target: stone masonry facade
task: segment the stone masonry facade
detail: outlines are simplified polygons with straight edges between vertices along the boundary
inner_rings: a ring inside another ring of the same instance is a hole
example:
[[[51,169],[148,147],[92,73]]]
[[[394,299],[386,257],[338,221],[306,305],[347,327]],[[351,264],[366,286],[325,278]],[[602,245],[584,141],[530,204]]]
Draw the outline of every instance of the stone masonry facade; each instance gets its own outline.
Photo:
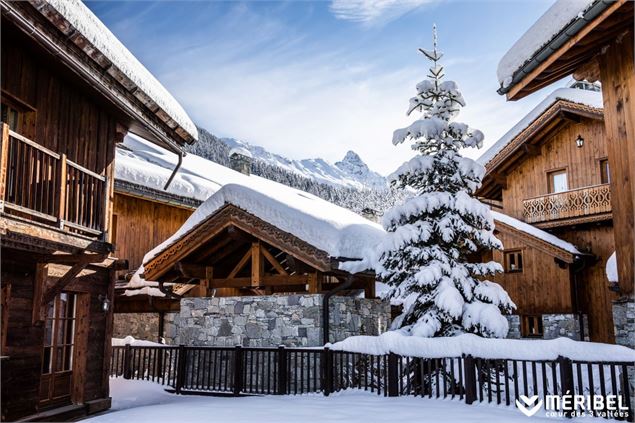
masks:
[[[635,298],[630,297],[613,302],[613,315],[615,334],[615,343],[621,345],[631,348],[635,348]]]
[[[554,339],[560,337],[566,337],[575,340],[581,340],[581,334],[578,314],[542,314],[543,330],[543,339]],[[509,324],[509,330],[507,338],[514,339],[518,339],[522,337],[520,315],[508,315],[507,317]],[[583,321],[585,337],[588,341],[588,325],[587,316],[583,315]]]
[[[177,315],[166,315],[165,328],[166,343],[190,345],[275,347],[281,345],[292,347],[313,347],[322,345],[322,311],[323,294],[308,294],[306,295],[288,295],[200,298],[185,298],[181,300],[181,312]],[[330,341],[335,342],[354,335],[376,335],[385,331],[390,323],[390,305],[382,300],[345,297],[332,297],[330,301]]]
[[[157,342],[159,334],[159,313],[114,313],[113,336],[115,338],[124,338],[127,336],[131,336],[137,339],[147,340]]]

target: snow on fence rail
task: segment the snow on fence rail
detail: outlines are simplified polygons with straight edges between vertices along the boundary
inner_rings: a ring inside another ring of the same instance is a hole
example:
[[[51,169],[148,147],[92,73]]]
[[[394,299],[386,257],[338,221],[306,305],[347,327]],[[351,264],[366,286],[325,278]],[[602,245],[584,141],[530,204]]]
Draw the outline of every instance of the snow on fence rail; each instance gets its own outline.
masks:
[[[164,346],[126,346],[113,346],[110,374],[130,379],[150,380],[172,387],[177,394],[197,393],[242,395],[259,394],[287,395],[292,394],[321,393],[325,395],[346,389],[362,389],[386,396],[415,396],[463,400],[468,404],[484,402],[510,406],[522,395],[530,397],[536,395],[545,400],[547,395],[586,395],[590,394],[617,395],[629,409],[629,416],[633,415],[629,377],[635,370],[633,361],[584,361],[561,357],[555,359],[537,360],[475,357],[469,354],[451,357],[417,357],[397,355],[393,352],[382,354],[336,350],[329,348],[284,348]]]

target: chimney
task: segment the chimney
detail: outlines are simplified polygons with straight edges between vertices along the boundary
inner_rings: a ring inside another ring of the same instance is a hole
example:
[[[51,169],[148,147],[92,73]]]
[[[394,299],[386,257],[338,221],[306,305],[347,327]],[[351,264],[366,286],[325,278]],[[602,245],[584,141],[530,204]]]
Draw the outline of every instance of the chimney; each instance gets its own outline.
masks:
[[[253,157],[251,153],[247,149],[243,147],[236,147],[231,149],[229,153],[230,167],[231,169],[249,176]]]

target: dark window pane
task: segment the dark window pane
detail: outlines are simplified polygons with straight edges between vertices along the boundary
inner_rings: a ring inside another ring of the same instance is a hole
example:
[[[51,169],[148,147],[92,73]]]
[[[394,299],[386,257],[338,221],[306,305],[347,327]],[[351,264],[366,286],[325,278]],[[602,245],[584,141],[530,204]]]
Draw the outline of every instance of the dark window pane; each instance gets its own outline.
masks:
[[[50,373],[51,368],[51,348],[49,347],[45,347],[44,350],[42,365],[42,374],[45,374]]]

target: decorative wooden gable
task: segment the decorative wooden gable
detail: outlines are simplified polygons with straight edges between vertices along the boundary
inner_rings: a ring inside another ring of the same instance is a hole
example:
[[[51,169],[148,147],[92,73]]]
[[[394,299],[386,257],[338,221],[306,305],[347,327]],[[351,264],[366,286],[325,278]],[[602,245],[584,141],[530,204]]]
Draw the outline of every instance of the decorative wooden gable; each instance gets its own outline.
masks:
[[[178,284],[172,294],[207,296],[212,290],[222,290],[215,295],[271,294],[278,292],[322,292],[323,288],[336,286],[347,273],[337,269],[337,260],[330,257],[327,253],[300,239],[231,204],[226,204],[160,252],[144,266],[144,279],[151,281],[158,281],[162,287],[164,283],[198,285],[198,292]],[[366,289],[367,295],[374,296],[374,274],[356,275],[353,289]]]

